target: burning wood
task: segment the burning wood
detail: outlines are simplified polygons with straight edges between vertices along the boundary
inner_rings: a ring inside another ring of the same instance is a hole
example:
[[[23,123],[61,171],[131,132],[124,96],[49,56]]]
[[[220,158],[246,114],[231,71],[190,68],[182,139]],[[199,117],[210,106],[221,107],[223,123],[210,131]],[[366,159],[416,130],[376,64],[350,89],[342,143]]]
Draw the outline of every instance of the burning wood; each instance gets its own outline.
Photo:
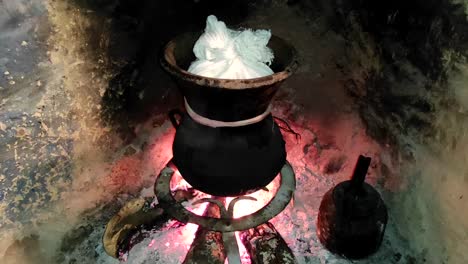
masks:
[[[252,264],[298,264],[290,248],[278,232],[270,222],[268,222],[255,228],[240,232],[240,237],[242,242],[248,251],[251,258]]]
[[[203,228],[199,227],[196,233],[195,238],[187,254],[183,264],[224,264],[226,257],[222,236],[221,232],[210,231]],[[207,217],[211,217],[220,218],[220,208],[215,204],[209,204],[205,211],[203,215]]]

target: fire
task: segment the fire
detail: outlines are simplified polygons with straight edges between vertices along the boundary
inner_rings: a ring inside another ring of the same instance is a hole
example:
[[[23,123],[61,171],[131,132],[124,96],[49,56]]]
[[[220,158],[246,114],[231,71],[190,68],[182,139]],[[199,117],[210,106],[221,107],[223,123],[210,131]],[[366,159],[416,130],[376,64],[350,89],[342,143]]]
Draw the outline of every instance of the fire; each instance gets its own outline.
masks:
[[[256,199],[256,201],[248,200],[238,200],[234,206],[233,217],[237,218],[254,213],[260,209],[268,203],[274,196],[276,192],[280,185],[280,177],[276,177],[271,183],[266,186],[266,190],[260,190],[248,195]],[[236,232],[236,238],[239,249],[239,252],[241,257],[242,263],[246,264],[250,264],[251,260],[249,255],[239,236],[239,232]],[[228,197],[226,200],[226,204],[228,204],[237,197]]]
[[[182,232],[182,243],[185,244],[190,245],[193,241],[195,237],[195,234],[198,228],[198,225],[190,223],[188,223]],[[209,204],[206,203],[195,206],[193,206],[189,209],[194,213],[200,215],[202,215],[208,206],[208,205]]]
[[[184,180],[178,169],[174,173],[174,175],[171,181],[171,187],[170,187],[172,191],[178,190],[182,190],[186,191],[193,187],[186,181]]]
[[[266,189],[262,189],[247,195],[249,197],[255,198],[255,200],[246,200],[240,199],[235,203],[232,217],[239,218],[256,212],[266,205],[275,195],[280,185],[280,177],[276,177],[271,183],[266,186]],[[199,226],[195,224],[188,223],[177,232],[179,237],[173,241],[178,241],[177,245],[167,242],[166,247],[168,248],[180,245],[184,245],[188,250],[195,237],[195,234]],[[208,206],[208,203],[194,204],[194,202],[202,198],[211,198],[212,196],[202,192],[196,191],[193,198],[188,201],[183,203],[186,209],[198,215],[202,215]],[[170,187],[173,192],[180,191],[188,191],[192,190],[192,186],[184,180],[182,176],[177,169],[171,181]],[[239,232],[236,232],[236,238],[242,263],[247,264],[251,263],[250,257],[246,249],[242,243],[239,236]],[[229,205],[236,197],[227,197],[225,204],[226,210]],[[148,246],[149,248],[154,247],[156,242],[153,239]]]
[[[266,205],[274,196],[280,184],[280,178],[276,177],[271,183],[266,186],[266,190],[259,190],[251,194],[247,195],[256,199],[256,201],[248,200],[241,200],[237,201],[235,205],[233,214],[234,218],[239,218],[243,216],[251,214],[257,211]],[[228,204],[237,197],[228,197],[226,200],[226,204]]]
[[[182,176],[178,170],[176,170],[172,179],[170,187],[172,191],[178,191],[182,190],[185,191],[189,191],[192,187]],[[189,223],[183,228],[182,232],[182,239],[181,243],[183,244],[190,245],[195,238],[195,234],[198,228],[198,225]],[[203,215],[208,205],[207,203],[193,205],[191,202],[185,202],[185,207],[190,211],[198,215]],[[196,198],[209,197],[209,195],[201,192],[197,192]]]
[[[189,249],[195,237],[195,234],[198,228],[198,225],[189,223],[177,229],[170,229],[164,232],[158,234],[147,244],[145,254],[151,254],[150,251],[155,251],[157,252],[166,258],[164,263],[182,263],[186,253]],[[196,206],[189,206],[190,210],[195,213],[201,215],[206,209],[208,205],[206,204],[200,204]]]

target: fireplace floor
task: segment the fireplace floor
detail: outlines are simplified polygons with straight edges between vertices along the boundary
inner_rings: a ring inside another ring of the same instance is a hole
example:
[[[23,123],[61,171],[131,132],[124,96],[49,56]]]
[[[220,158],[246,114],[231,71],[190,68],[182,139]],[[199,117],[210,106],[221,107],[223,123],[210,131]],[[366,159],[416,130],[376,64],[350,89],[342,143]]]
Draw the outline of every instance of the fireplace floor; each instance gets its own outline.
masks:
[[[154,73],[146,68],[146,74],[158,77],[166,90],[155,91],[152,84],[140,91],[126,107],[137,107],[141,101],[149,102],[157,97],[164,110],[151,112],[145,119],[131,119],[133,126],[126,127],[128,119],[121,118],[118,129],[100,122],[101,100],[109,82],[123,66],[126,59],[107,61],[109,39],[104,38],[110,29],[104,13],[95,12],[90,8],[58,1],[33,0],[27,5],[21,0],[7,0],[0,3],[7,4],[12,11],[8,14],[0,6],[0,25],[4,31],[0,35],[0,146],[9,146],[0,148],[0,263],[33,263],[39,259],[51,259],[50,263],[120,263],[104,253],[101,242],[105,224],[126,202],[135,197],[151,197],[156,176],[171,157],[170,149],[174,132],[166,117],[167,108],[177,106],[179,98],[170,92],[175,89],[168,78],[161,72]],[[284,133],[288,156],[296,175],[297,185],[294,203],[270,221],[286,241],[300,264],[314,263],[351,263],[374,264],[418,263],[431,248],[421,248],[415,252],[410,251],[408,234],[395,221],[409,214],[404,209],[417,212],[406,221],[414,227],[423,218],[431,219],[436,216],[425,207],[403,208],[394,205],[399,201],[417,200],[420,188],[398,180],[399,167],[393,160],[392,146],[381,146],[367,134],[356,107],[345,88],[346,69],[351,63],[345,53],[347,43],[343,36],[333,32],[322,15],[307,16],[279,1],[273,5],[246,18],[246,22],[254,26],[267,27],[294,43],[301,57],[301,68],[283,87],[273,104],[273,114],[288,121],[292,128],[301,135],[300,141],[288,133]],[[391,202],[389,222],[381,249],[374,255],[364,260],[351,262],[331,254],[321,246],[316,235],[316,221],[320,200],[327,190],[349,177],[359,153],[374,158],[367,181],[378,188],[386,202]],[[127,263],[181,263],[192,241],[196,226],[190,225],[147,233],[147,237],[133,247],[129,253]],[[424,225],[412,232],[427,232]],[[118,36],[127,40],[125,31]],[[427,237],[438,239],[436,234]],[[412,246],[418,248],[416,241]]]

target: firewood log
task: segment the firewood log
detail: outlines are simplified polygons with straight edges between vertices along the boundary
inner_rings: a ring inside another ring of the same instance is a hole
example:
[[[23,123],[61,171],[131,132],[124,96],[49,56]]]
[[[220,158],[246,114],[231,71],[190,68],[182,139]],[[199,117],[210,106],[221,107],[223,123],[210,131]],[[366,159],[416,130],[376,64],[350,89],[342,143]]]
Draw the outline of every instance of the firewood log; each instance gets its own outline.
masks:
[[[199,227],[196,233],[195,238],[187,254],[183,264],[224,264],[225,262],[226,256],[221,232],[217,232],[204,229],[201,227]],[[214,204],[210,203],[204,213],[204,216],[220,218],[220,212],[219,207]]]
[[[240,237],[251,258],[252,264],[298,264],[290,248],[278,232],[270,222],[268,222],[255,228],[240,232]]]

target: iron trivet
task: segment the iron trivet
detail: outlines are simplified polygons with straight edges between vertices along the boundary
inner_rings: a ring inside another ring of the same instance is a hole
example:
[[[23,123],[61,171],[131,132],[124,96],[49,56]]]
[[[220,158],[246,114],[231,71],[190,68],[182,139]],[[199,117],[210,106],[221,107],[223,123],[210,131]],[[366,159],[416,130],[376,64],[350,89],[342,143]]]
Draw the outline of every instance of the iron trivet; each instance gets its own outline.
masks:
[[[186,209],[181,202],[176,201],[173,196],[170,187],[171,180],[177,169],[171,160],[161,172],[156,181],[154,190],[159,203],[164,210],[171,216],[177,220],[184,223],[193,223],[206,230],[214,231],[222,233],[222,239],[228,260],[230,264],[234,264],[241,263],[235,231],[241,231],[255,228],[265,223],[283,211],[292,199],[295,188],[295,177],[294,172],[290,164],[286,161],[280,172],[280,186],[272,199],[263,207],[254,213],[238,218],[233,217],[235,203],[241,200],[250,200],[254,201],[257,199],[245,195],[234,198],[228,205],[226,209],[223,203],[220,199],[212,198],[203,198],[192,203],[193,204],[198,204],[207,202],[216,205],[220,211],[220,218],[198,215]],[[268,191],[266,188],[262,190]]]
[[[292,198],[295,188],[295,176],[292,168],[288,162],[283,167],[280,172],[281,181],[280,186],[276,194],[270,202],[262,208],[253,214],[241,217],[236,219],[231,217],[214,218],[197,215],[191,212],[184,207],[181,202],[177,202],[172,195],[170,188],[170,181],[176,170],[174,165],[171,160],[162,171],[156,181],[154,190],[157,198],[162,207],[173,217],[177,220],[184,223],[193,223],[210,230],[222,232],[231,232],[244,230],[255,227],[268,221],[284,210]],[[233,210],[234,203],[229,208]],[[240,196],[245,198],[247,196]]]
[[[175,196],[171,190],[170,183],[178,168],[170,160],[159,175],[155,183],[154,190],[158,201],[158,205],[144,207],[139,204],[136,209],[130,210],[124,207],[108,224],[104,237],[104,244],[107,252],[114,257],[118,257],[125,243],[129,243],[130,235],[136,233],[144,226],[148,229],[153,229],[162,222],[158,219],[164,216],[165,220],[172,218],[182,223],[192,223],[199,226],[195,238],[183,263],[217,263],[224,264],[226,257],[230,264],[242,264],[235,232],[240,230],[239,237],[247,250],[253,264],[261,264],[270,256],[269,263],[279,263],[283,264],[296,263],[294,256],[284,240],[269,221],[284,210],[293,197],[295,186],[295,174],[290,164],[286,162],[279,173],[279,186],[275,194],[267,204],[255,212],[238,218],[234,218],[234,205],[241,200],[247,200],[256,201],[256,198],[247,195],[236,197],[225,206],[225,197],[202,198],[190,203],[194,205],[204,203],[209,203],[204,215],[196,214],[188,210],[184,205],[185,200]],[[127,226],[125,220],[133,218],[132,229],[125,232],[114,227]],[[213,251],[214,246],[220,248],[217,253]],[[135,219],[145,219],[144,224]],[[269,191],[266,187],[259,191]]]

